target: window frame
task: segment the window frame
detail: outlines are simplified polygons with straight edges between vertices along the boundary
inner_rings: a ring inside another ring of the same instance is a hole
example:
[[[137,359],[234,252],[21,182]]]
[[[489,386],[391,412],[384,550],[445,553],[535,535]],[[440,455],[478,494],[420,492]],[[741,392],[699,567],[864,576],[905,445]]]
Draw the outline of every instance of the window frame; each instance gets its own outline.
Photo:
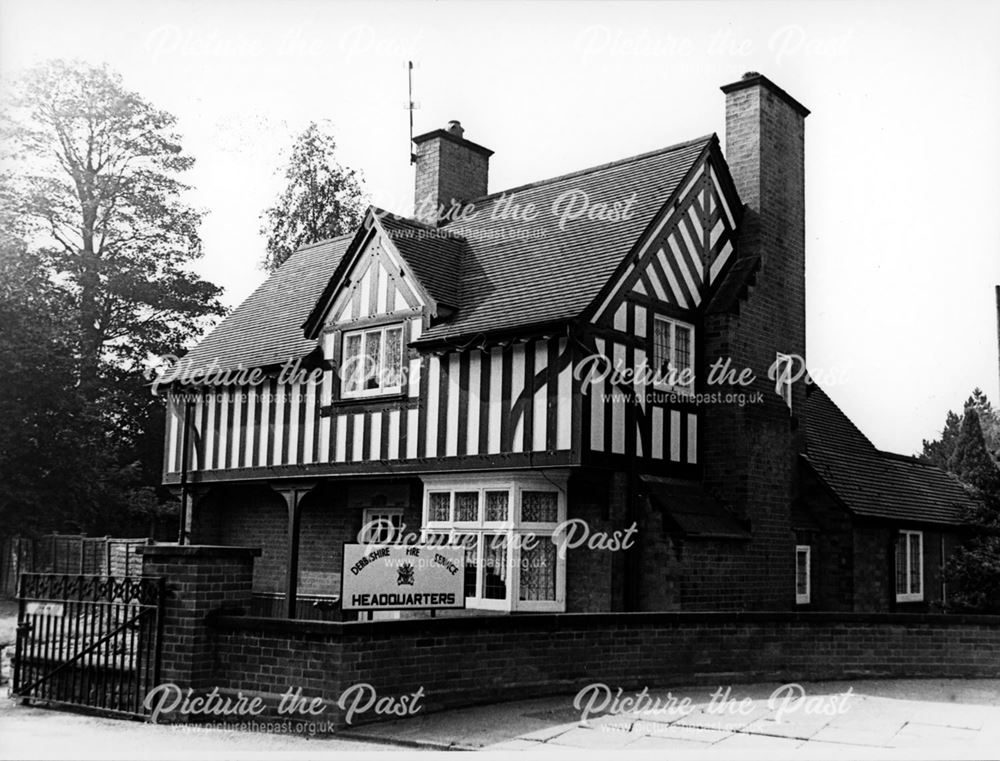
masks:
[[[695,353],[696,331],[695,325],[673,317],[658,313],[653,313],[653,329],[650,338],[650,355],[654,365],[654,390],[689,395],[694,395],[695,375]],[[679,376],[685,370],[690,370],[691,381],[688,385],[666,383],[658,380],[660,373],[660,366],[657,362],[656,326],[658,321],[670,326],[668,349],[669,354],[668,367],[673,367]],[[689,351],[689,364],[684,368],[679,368],[676,361],[676,330],[678,326],[688,329],[690,338]]]
[[[519,483],[516,487],[516,518],[510,516],[518,529],[524,533],[532,533],[540,531],[554,531],[559,524],[565,520],[565,511],[559,491],[555,487],[543,488],[532,485],[527,486]],[[556,521],[525,521],[521,519],[524,492],[556,493],[557,498]]]
[[[374,389],[360,388],[356,390],[348,390],[348,377],[342,375],[340,379],[340,399],[363,399],[402,394],[405,386],[406,332],[406,321],[395,321],[343,330],[340,339],[340,364],[343,368],[348,361],[347,352],[347,343],[352,336],[361,336],[360,353],[365,357],[366,335],[372,333],[379,332],[379,383],[385,377],[386,343],[386,333],[392,330],[399,330],[400,335],[399,348],[399,363],[398,386],[380,386]]]
[[[402,532],[405,526],[404,519],[404,509],[400,507],[364,507],[362,513],[362,530],[374,520],[380,517],[388,517],[391,522],[392,517],[399,516],[399,532]],[[373,545],[378,544],[378,542],[368,542]],[[397,542],[399,537],[394,538]],[[391,538],[388,542],[393,542]]]
[[[805,544],[797,544],[795,548],[795,593],[797,605],[806,605],[811,603],[811,545]],[[799,593],[799,570],[798,561],[800,553],[804,553],[806,558],[805,567],[805,593]]]
[[[924,566],[925,553],[924,553],[923,530],[901,529],[897,531],[894,555],[895,553],[893,568],[894,584],[896,591],[896,602],[922,602],[924,598],[925,581]],[[897,571],[900,537],[906,537],[905,544],[906,571],[905,575],[906,583],[906,591],[900,592],[898,584]],[[919,592],[913,592],[911,586],[913,554],[911,550],[911,536],[918,536],[919,560],[918,572]]]
[[[482,478],[471,478],[467,476],[446,476],[424,477],[421,537],[446,535],[451,543],[460,544],[467,536],[474,536],[476,541],[476,580],[474,593],[466,595],[466,608],[509,612],[564,612],[566,596],[566,555],[555,552],[555,600],[520,600],[521,584],[521,559],[524,537],[534,535],[537,542],[550,541],[555,529],[567,519],[566,476],[562,474],[549,478],[535,474],[510,474]],[[499,534],[507,538],[505,561],[507,566],[506,597],[502,599],[484,597],[485,585],[484,562],[487,542]],[[520,522],[521,498],[524,491],[545,491],[557,494],[557,514],[554,522]],[[474,491],[479,493],[477,522],[455,521],[455,493]],[[486,492],[506,492],[508,496],[507,515],[505,521],[486,521]],[[430,494],[450,492],[449,521],[429,520]]]

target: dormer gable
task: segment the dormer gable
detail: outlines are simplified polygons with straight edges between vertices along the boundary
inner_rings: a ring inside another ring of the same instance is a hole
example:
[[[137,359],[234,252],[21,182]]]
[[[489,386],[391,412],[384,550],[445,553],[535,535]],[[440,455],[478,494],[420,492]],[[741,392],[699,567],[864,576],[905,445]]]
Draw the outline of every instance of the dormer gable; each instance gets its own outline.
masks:
[[[303,326],[306,338],[316,338],[327,325],[344,325],[381,316],[425,314],[430,319],[453,314],[457,288],[457,271],[463,243],[461,239],[411,220],[406,220],[371,206],[342,259]]]

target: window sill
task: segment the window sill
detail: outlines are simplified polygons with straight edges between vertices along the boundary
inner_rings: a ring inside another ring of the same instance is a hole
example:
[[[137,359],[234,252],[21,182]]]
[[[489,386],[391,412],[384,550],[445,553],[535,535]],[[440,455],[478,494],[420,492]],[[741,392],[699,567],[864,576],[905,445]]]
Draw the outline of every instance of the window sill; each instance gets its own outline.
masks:
[[[538,613],[565,613],[565,603],[552,601],[521,601],[513,608],[512,613],[521,613],[525,614]]]
[[[495,612],[511,612],[510,602],[506,598],[502,599],[488,598],[474,598],[466,597],[466,609],[473,610],[481,610]]]
[[[896,595],[896,603],[916,603],[923,602],[924,598],[922,593],[918,594],[914,594]]]
[[[404,392],[398,392],[389,394],[354,397],[350,397],[332,400],[330,404],[322,408],[327,411],[343,408],[355,408],[380,407],[384,406],[388,403],[401,403],[406,401],[410,397]]]
[[[696,393],[688,386],[668,386],[653,384],[653,391],[672,394],[678,396],[693,397]]]

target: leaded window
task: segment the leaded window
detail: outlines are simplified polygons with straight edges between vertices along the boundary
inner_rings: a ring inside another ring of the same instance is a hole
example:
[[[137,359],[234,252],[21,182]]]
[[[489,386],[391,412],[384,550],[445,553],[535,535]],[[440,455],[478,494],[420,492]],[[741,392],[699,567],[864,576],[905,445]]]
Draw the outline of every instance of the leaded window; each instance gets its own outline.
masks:
[[[451,543],[461,543],[465,549],[465,586],[467,607],[497,610],[563,610],[565,597],[565,553],[558,552],[559,526],[565,519],[565,475],[560,481],[531,474],[490,480],[448,476],[426,478],[424,525],[425,535],[448,536]]]
[[[403,375],[402,366],[403,361],[402,326],[397,324],[344,333],[340,375],[342,384],[342,396],[346,398],[398,393],[402,390]]]
[[[653,337],[653,367],[655,386],[661,389],[669,389],[683,391],[693,391],[694,369],[694,326],[658,315],[654,318]]]

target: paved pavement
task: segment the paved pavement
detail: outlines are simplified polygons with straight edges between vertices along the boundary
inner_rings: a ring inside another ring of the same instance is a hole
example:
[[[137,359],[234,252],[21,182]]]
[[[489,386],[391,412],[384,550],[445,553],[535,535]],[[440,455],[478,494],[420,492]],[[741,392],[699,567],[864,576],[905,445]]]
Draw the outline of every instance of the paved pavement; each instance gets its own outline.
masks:
[[[0,698],[0,759],[67,759],[122,760],[164,759],[189,761],[203,758],[238,759],[259,757],[263,759],[289,758],[296,759],[335,758],[339,761],[357,756],[372,758],[372,751],[389,750],[398,759],[399,745],[345,738],[300,736],[267,732],[147,724],[137,721],[92,716],[38,707],[23,706],[7,697],[5,693]]]
[[[800,692],[778,684],[735,685],[713,697],[714,687],[674,688],[650,691],[645,705],[622,707],[640,710],[609,712],[614,694],[592,691],[581,702],[595,709],[585,722],[571,695],[426,714],[392,722],[360,726],[333,736],[311,738],[270,733],[150,725],[23,706],[5,698],[0,701],[0,758],[64,759],[69,758],[187,759],[197,757],[335,758],[398,755],[401,750],[474,750],[519,752],[526,756],[579,755],[586,752],[626,751],[638,758],[668,751],[671,758],[925,758],[1000,758],[1000,680],[890,680],[802,683]],[[636,695],[622,692],[621,699]]]
[[[841,682],[801,683],[802,692],[778,684],[736,685],[712,698],[715,688],[698,687],[650,691],[645,711],[602,715],[581,723],[581,711],[573,705],[574,696],[518,702],[425,715],[353,730],[351,736],[418,743],[437,748],[532,751],[613,750],[670,752],[671,756],[727,757],[764,754],[768,757],[822,758],[1000,758],[1000,680],[893,680]],[[599,707],[604,694],[591,693],[581,703]]]

